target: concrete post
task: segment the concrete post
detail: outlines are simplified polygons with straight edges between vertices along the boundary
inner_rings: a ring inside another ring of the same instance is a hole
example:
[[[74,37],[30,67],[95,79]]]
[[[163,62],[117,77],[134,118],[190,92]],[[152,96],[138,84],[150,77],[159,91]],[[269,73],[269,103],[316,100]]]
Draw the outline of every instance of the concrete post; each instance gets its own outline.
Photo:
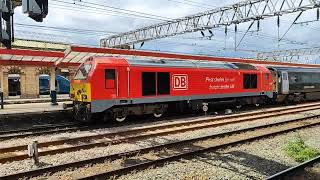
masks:
[[[28,153],[29,157],[31,157],[34,161],[34,163],[37,167],[39,164],[39,156],[38,147],[38,143],[37,141],[33,141],[33,143],[29,145],[28,146]]]

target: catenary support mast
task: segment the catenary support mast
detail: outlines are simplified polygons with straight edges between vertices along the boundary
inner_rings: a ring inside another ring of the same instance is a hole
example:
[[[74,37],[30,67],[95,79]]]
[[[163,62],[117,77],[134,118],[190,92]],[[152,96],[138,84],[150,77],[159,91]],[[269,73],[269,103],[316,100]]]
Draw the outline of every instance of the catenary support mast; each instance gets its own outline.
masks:
[[[124,47],[136,43],[157,39],[198,31],[215,28],[223,26],[228,26],[232,24],[237,24],[254,20],[258,20],[270,17],[278,16],[291,13],[305,11],[310,9],[319,8],[320,4],[320,1],[316,0],[249,0],[241,2],[235,4],[211,10],[201,13],[172,20],[138,29],[101,39],[100,43],[102,47]]]

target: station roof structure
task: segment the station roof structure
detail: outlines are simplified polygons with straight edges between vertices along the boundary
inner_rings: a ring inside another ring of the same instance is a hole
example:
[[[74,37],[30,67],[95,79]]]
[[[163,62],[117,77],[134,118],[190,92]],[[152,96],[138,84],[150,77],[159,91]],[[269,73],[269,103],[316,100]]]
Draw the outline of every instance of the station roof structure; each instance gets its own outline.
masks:
[[[13,49],[6,49],[3,47],[0,48],[0,65],[23,65],[46,66],[56,66],[54,62],[61,61],[65,56],[64,52],[70,45],[59,43],[53,42],[49,42],[34,40],[19,39],[15,39],[15,40],[12,44]],[[62,67],[67,66],[77,66],[80,64],[71,64],[73,63],[66,64],[62,63],[58,66]]]
[[[92,56],[131,56],[150,57],[166,59],[172,59],[195,60],[201,60],[216,61],[233,62],[237,62],[257,64],[264,64],[282,66],[308,67],[320,67],[320,65],[314,64],[305,64],[293,63],[274,61],[265,61],[250,59],[231,58],[223,57],[203,56],[199,55],[181,54],[176,54],[163,52],[151,51],[132,50],[124,49],[104,48],[88,47],[74,46],[70,46],[65,52],[65,57],[57,61],[55,65],[59,65],[61,63],[66,64],[70,63],[77,64],[84,62],[88,58]]]
[[[230,58],[224,57],[203,56],[199,55],[181,54],[177,54],[164,52],[120,49],[109,48],[87,47],[47,42],[37,42],[33,40],[17,40],[13,46],[15,49],[0,49],[0,65],[28,65],[51,66],[66,67],[77,66],[91,56],[119,56],[123,57],[132,56],[146,57],[160,59],[171,59],[194,60],[222,61],[227,62],[237,62],[259,64],[265,64],[283,66],[308,67],[320,67],[320,65],[314,64],[303,64],[273,61],[266,61],[251,59]]]
[[[29,65],[50,66],[55,66],[55,62],[60,60],[64,58],[64,52],[46,51],[31,50],[21,49],[0,49],[0,65]]]

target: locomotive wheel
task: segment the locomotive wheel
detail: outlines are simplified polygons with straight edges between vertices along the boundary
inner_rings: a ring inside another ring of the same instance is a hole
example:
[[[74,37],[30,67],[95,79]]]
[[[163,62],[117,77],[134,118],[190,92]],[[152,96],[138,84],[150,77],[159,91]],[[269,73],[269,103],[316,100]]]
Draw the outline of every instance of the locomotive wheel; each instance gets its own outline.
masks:
[[[153,113],[154,117],[159,118],[163,115],[163,113],[155,112]]]
[[[258,107],[261,105],[257,103],[256,102],[255,106]]]
[[[163,110],[161,109],[156,109],[153,114],[155,116],[153,117],[160,118],[163,114]]]
[[[122,117],[117,117],[114,119],[118,122],[123,122],[126,118],[126,116]]]

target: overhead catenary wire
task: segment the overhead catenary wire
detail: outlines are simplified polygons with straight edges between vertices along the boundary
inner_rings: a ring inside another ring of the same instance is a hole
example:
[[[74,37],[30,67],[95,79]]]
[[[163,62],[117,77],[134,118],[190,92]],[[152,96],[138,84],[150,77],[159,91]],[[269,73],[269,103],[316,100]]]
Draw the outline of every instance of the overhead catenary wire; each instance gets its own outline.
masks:
[[[290,42],[295,42],[292,44],[300,44],[293,41]],[[63,2],[65,1],[58,0],[54,0],[57,1]],[[100,5],[102,4],[93,3],[96,5]],[[168,21],[171,19],[166,19]],[[288,44],[290,41],[289,39]],[[139,11],[134,11],[137,12]],[[148,14],[151,15],[153,14]],[[161,17],[163,17],[162,15]],[[303,44],[305,44],[304,42]],[[81,2],[82,2],[82,1],[81,0]],[[70,3],[69,2],[69,4],[70,4]],[[121,9],[121,8],[120,7],[120,9]],[[156,16],[157,16],[157,15],[156,14]]]
[[[162,21],[166,21],[170,20],[169,18],[156,15],[152,14],[145,13],[136,11],[126,10],[125,9],[121,10],[116,10],[122,8],[111,7],[113,6],[107,6],[102,4],[92,3],[85,1],[81,1],[80,3],[76,3],[68,2],[61,0],[52,0],[52,1],[70,5],[72,6],[76,6],[89,8],[97,10],[103,10],[105,11],[118,13],[122,14],[127,15],[144,18],[149,19],[157,20]]]
[[[82,3],[90,4],[95,6],[104,7],[112,9],[120,10],[126,12],[134,13],[138,14],[142,14],[148,16],[162,18],[165,20],[171,19],[173,19],[168,17],[152,14],[139,11],[130,10],[117,7],[105,5],[100,4],[96,3],[89,2],[87,1],[81,0],[81,4]]]
[[[56,9],[60,10],[64,10],[75,11],[79,13],[90,13],[103,15],[112,16],[119,18],[124,18],[129,19],[127,18],[134,19],[144,19],[150,20],[149,18],[145,18],[137,16],[127,15],[122,15],[119,13],[115,13],[109,12],[105,10],[98,9],[92,8],[78,8],[66,7],[65,5],[57,3],[50,3],[51,8],[55,7]],[[152,18],[151,20],[153,20]]]
[[[109,32],[106,31],[106,33],[109,33]],[[115,34],[116,33],[118,32],[114,32]],[[71,9],[74,10],[76,9]],[[71,32],[74,33],[76,32]],[[111,33],[113,33],[113,32],[110,32]],[[64,2],[63,0],[62,2]],[[103,33],[102,31],[101,33]],[[38,25],[38,27],[39,27],[39,26]],[[72,29],[72,31],[73,31],[73,30]],[[78,31],[77,30],[77,32],[78,32]]]
[[[190,0],[174,0],[176,3],[185,4],[196,7],[202,7],[210,9],[215,8],[219,7],[217,6],[215,6],[211,4],[199,2],[194,1]]]
[[[61,27],[53,26],[49,26],[41,25],[31,24],[15,23],[14,25],[18,26],[19,27],[33,27],[43,29],[47,29],[59,31],[64,31],[74,33],[80,33],[87,34],[91,33],[98,34],[110,34],[121,33],[119,32],[103,30],[95,30],[89,29],[73,28]]]
[[[182,2],[184,1],[172,0],[168,0],[166,1],[172,2],[178,4],[188,5],[191,6],[195,7],[204,8],[211,9],[207,6],[206,6],[199,4],[195,4],[189,1],[189,4],[188,1]]]
[[[92,6],[81,6],[82,7],[73,8],[70,9],[75,9],[76,11],[80,11],[85,10],[84,8],[88,8],[87,10],[92,10],[92,13],[99,11],[100,12],[105,12],[106,10],[106,8],[96,9],[96,7]],[[128,12],[129,13],[123,14],[124,13],[114,14],[112,15],[120,17],[121,15],[126,15],[126,17],[135,18],[139,18],[143,19],[146,17],[132,15],[136,13],[134,13],[132,14]],[[148,18],[147,19],[153,20],[157,20],[162,19],[162,17],[156,18],[158,15],[147,14]],[[295,44],[301,45],[305,45],[308,43],[301,43],[290,40],[289,40],[285,42]],[[92,34],[94,33],[98,35],[100,32],[95,32],[91,31],[90,33],[88,30],[88,33],[86,32],[81,32],[82,33],[87,34]],[[66,31],[71,32],[72,30],[55,29],[57,30],[55,31]],[[256,37],[265,37],[261,34],[258,34],[260,35]],[[116,13],[120,11],[110,11]],[[77,30],[77,33],[81,34],[80,33],[80,31],[79,32]],[[103,32],[101,32],[101,34],[105,33]],[[96,6],[98,5],[95,2]],[[167,19],[165,20],[169,20],[171,19]],[[105,32],[107,33],[109,33],[110,32]],[[61,5],[60,5],[61,7],[63,6]],[[89,2],[84,2],[87,3]],[[72,4],[74,5],[73,2]],[[163,17],[166,18],[168,17]],[[137,10],[136,12],[138,12]],[[115,33],[117,33],[116,31]]]

